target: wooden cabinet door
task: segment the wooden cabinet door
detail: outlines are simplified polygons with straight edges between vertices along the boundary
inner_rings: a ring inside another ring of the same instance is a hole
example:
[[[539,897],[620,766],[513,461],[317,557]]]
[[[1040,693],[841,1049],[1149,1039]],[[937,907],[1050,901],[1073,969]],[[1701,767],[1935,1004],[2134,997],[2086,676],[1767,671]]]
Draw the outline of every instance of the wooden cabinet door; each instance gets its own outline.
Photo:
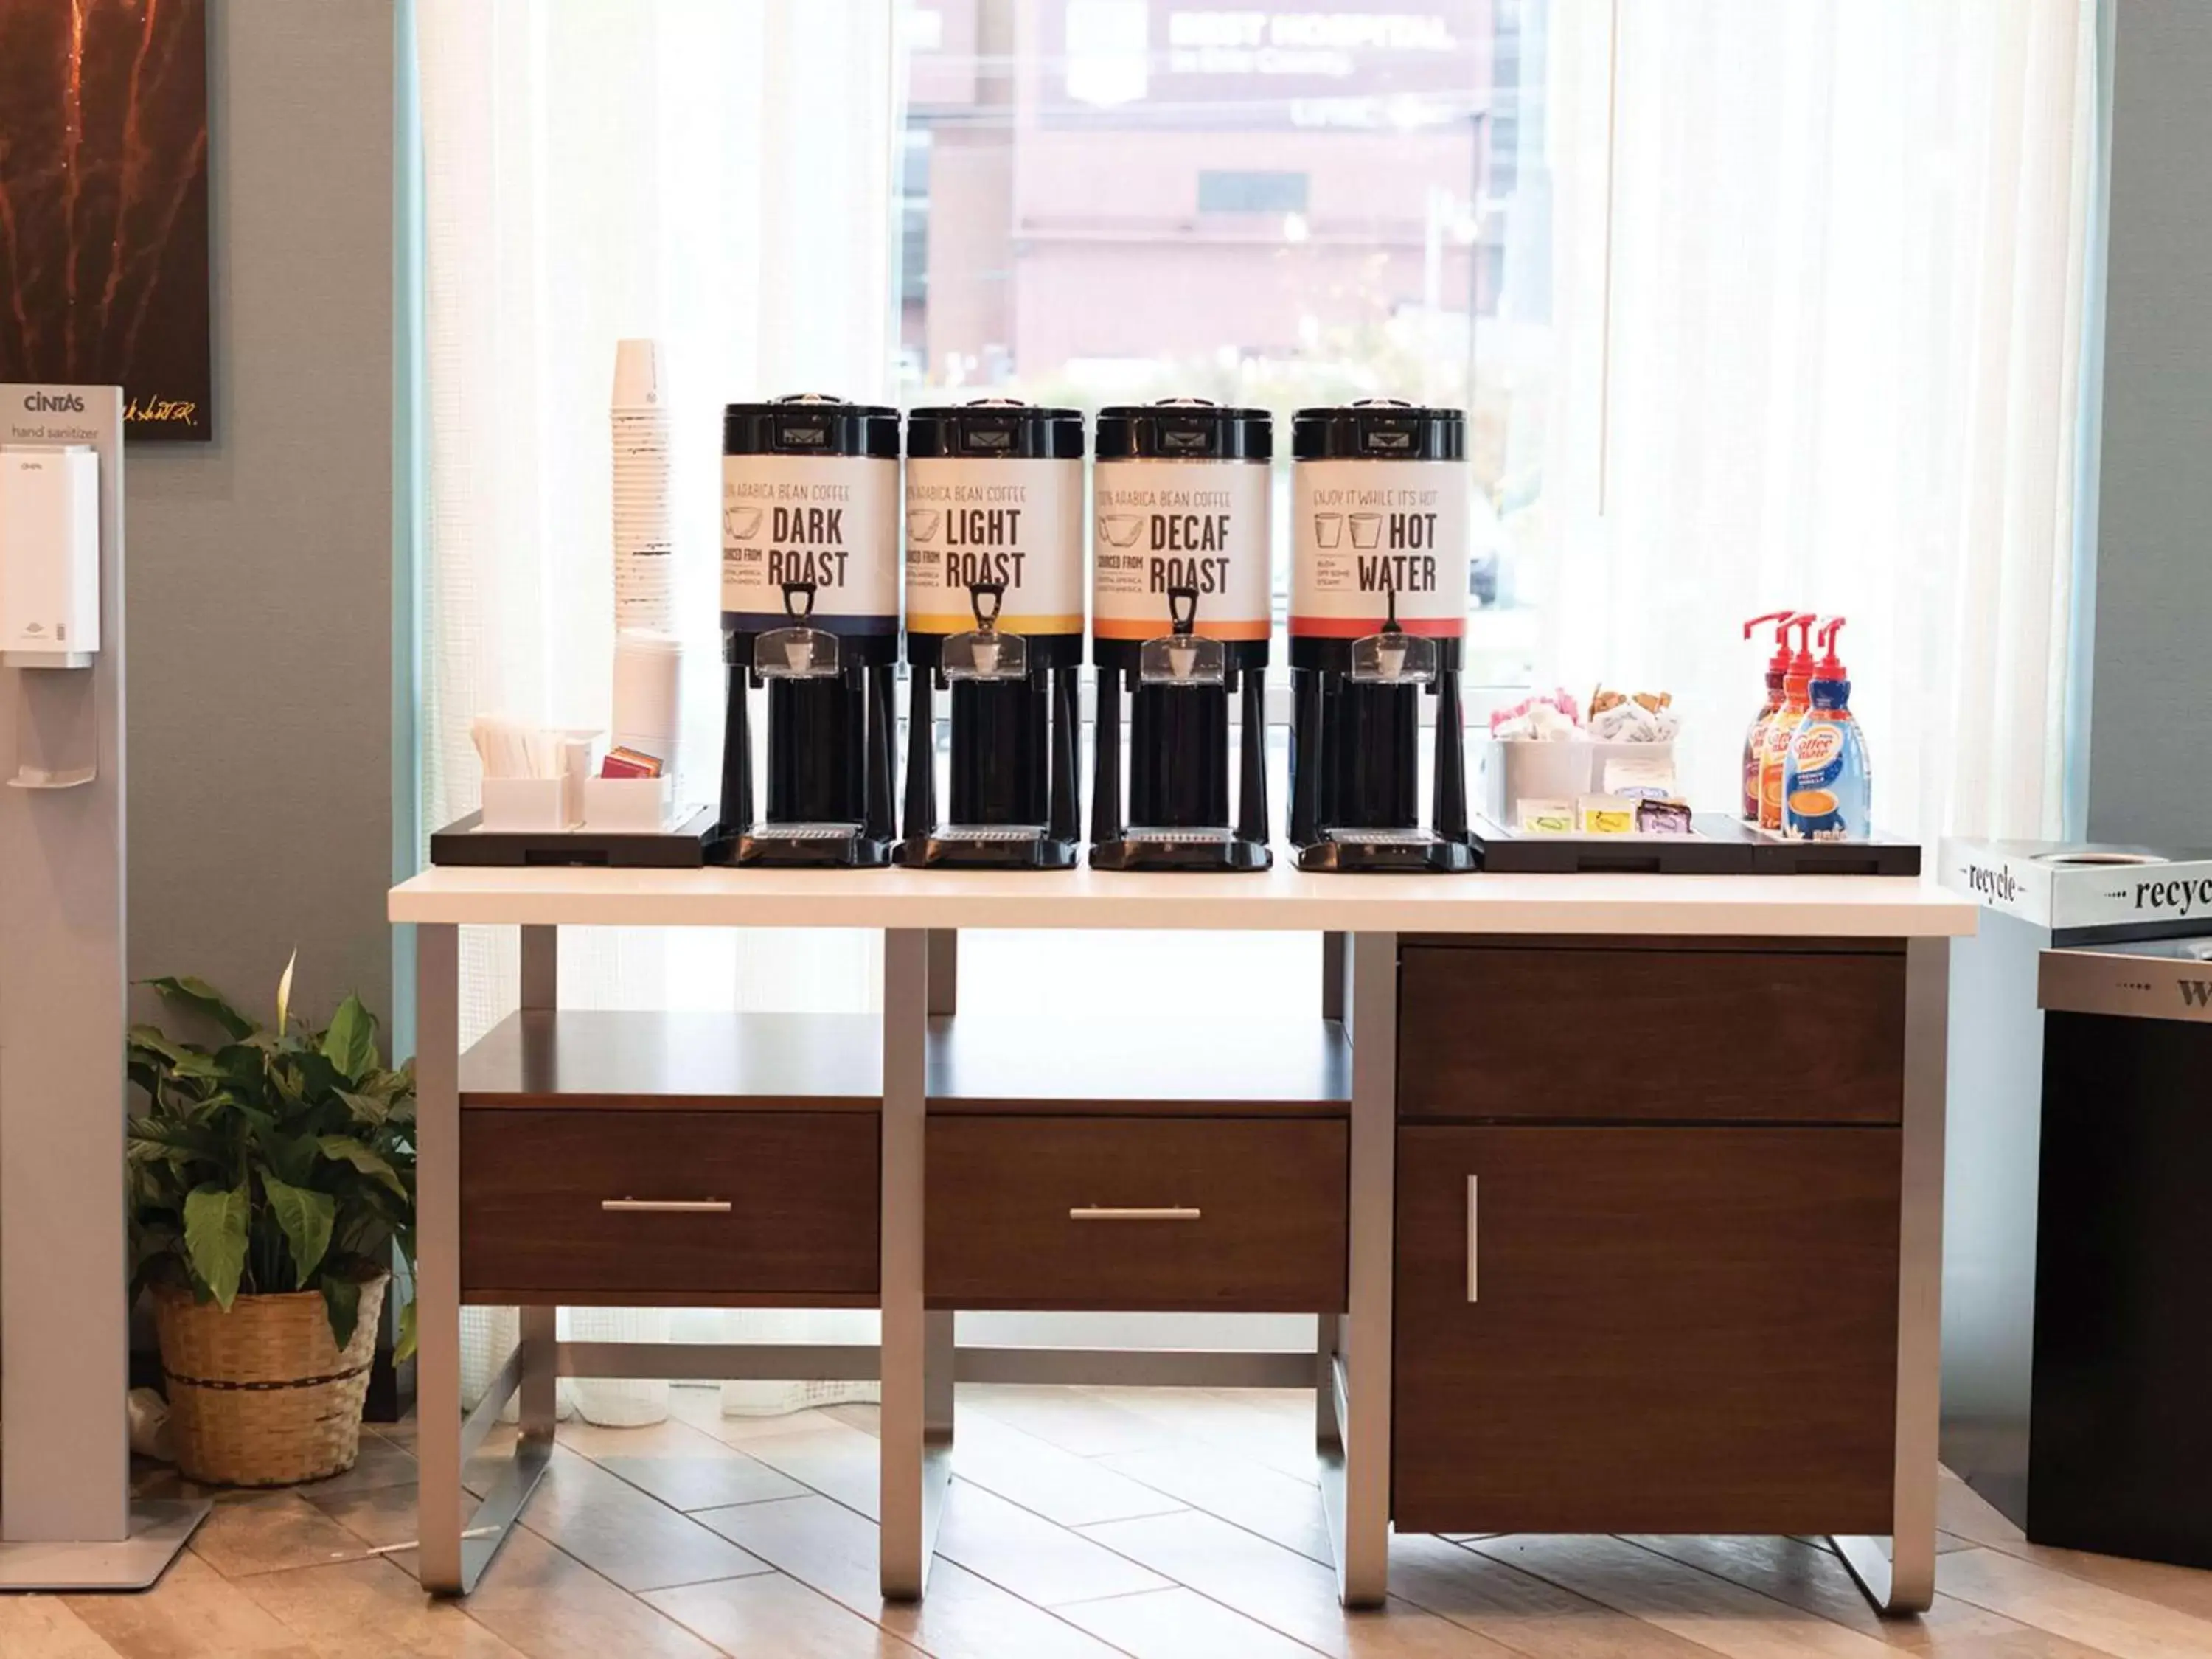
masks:
[[[1399,1131],[1393,1512],[1400,1530],[1767,1534],[1887,1533],[1892,1521],[1901,1139],[1890,1127],[1409,1127]]]

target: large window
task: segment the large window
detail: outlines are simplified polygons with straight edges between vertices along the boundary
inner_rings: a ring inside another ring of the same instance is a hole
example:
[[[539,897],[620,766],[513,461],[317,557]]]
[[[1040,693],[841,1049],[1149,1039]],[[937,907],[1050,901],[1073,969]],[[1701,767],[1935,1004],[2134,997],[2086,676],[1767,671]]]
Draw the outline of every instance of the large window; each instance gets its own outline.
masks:
[[[1470,410],[1475,536],[1470,580],[1470,682],[1510,687],[1529,682],[1536,637],[1513,522],[1538,496],[1549,261],[1515,252],[1544,232],[1540,167],[1527,164],[1520,146],[1540,130],[1541,0],[1277,0],[1255,7],[1192,0],[915,0],[907,39],[908,100],[903,143],[901,368],[905,401],[1007,394],[1082,408],[1183,395],[1268,407],[1278,418],[1278,624],[1287,584],[1288,416],[1299,406],[1392,396]]]

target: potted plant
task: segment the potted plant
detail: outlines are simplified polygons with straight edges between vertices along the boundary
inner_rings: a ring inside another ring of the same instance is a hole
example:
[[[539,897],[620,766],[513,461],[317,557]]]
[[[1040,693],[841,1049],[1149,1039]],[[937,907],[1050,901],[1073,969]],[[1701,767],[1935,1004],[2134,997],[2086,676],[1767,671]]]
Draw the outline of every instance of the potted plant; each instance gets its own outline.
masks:
[[[260,1026],[202,980],[166,977],[149,981],[171,1008],[199,1015],[222,1039],[210,1047],[177,1040],[152,1026],[128,1032],[129,1073],[147,1108],[127,1124],[132,1288],[151,1288],[179,1467],[189,1478],[211,1483],[273,1486],[327,1476],[352,1467],[358,1452],[360,1422],[393,1244],[412,1267],[415,1216],[414,1067],[384,1068],[377,1050],[375,1018],[349,995],[322,1030],[310,1030],[289,1014],[292,964],[279,980],[274,1028]],[[403,1309],[398,1358],[412,1352],[414,1308]]]

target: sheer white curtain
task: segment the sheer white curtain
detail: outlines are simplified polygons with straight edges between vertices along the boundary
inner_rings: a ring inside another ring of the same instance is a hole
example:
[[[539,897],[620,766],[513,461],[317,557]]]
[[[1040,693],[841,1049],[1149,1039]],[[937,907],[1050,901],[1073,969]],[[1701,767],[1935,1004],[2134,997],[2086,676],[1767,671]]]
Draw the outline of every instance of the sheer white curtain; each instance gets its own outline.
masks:
[[[612,642],[608,406],[615,341],[633,335],[663,341],[674,425],[678,605],[687,636],[685,736],[690,798],[709,801],[720,737],[717,584],[720,405],[799,390],[887,400],[894,374],[891,137],[897,118],[891,6],[784,0],[449,0],[422,9],[418,56],[424,141],[431,543],[425,624],[425,795],[432,823],[474,807],[479,773],[467,733],[473,715],[495,711],[557,726],[605,726]],[[568,1006],[841,1010],[875,1006],[880,949],[867,934],[569,931],[562,942],[561,997]],[[516,1004],[513,935],[464,933],[463,1039],[471,1040]],[[732,1339],[872,1340],[873,1315],[702,1315],[690,1334]],[[579,1394],[588,1414],[637,1409],[634,1389],[599,1383]],[[754,1387],[739,1403],[764,1409],[799,1396]],[[656,1334],[667,1315],[632,1317],[625,1331]]]
[[[1557,195],[1552,242],[1557,377],[1543,490],[1551,561],[1542,603],[1551,669],[1568,687],[1670,685],[1686,708],[1682,763],[1698,799],[1732,799],[1737,747],[1756,701],[1767,642],[1737,644],[1734,622],[1786,605],[1850,617],[1841,643],[1875,752],[1877,819],[1907,834],[2057,835],[2093,85],[2089,4],[2065,0],[1552,0],[1547,158]]]

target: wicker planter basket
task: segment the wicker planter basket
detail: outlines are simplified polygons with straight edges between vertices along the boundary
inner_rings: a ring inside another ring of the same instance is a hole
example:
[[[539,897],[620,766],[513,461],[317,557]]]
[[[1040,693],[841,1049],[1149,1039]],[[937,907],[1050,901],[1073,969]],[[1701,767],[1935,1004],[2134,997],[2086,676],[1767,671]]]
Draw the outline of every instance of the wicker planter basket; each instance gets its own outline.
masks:
[[[228,1314],[214,1303],[197,1304],[188,1290],[157,1286],[155,1297],[159,1343],[171,1408],[171,1432],[180,1472],[196,1482],[246,1486],[284,1486],[332,1475],[351,1468],[356,1460],[378,1322],[389,1276],[383,1273],[362,1285],[356,1330],[343,1352],[334,1345],[320,1292],[239,1296]]]

